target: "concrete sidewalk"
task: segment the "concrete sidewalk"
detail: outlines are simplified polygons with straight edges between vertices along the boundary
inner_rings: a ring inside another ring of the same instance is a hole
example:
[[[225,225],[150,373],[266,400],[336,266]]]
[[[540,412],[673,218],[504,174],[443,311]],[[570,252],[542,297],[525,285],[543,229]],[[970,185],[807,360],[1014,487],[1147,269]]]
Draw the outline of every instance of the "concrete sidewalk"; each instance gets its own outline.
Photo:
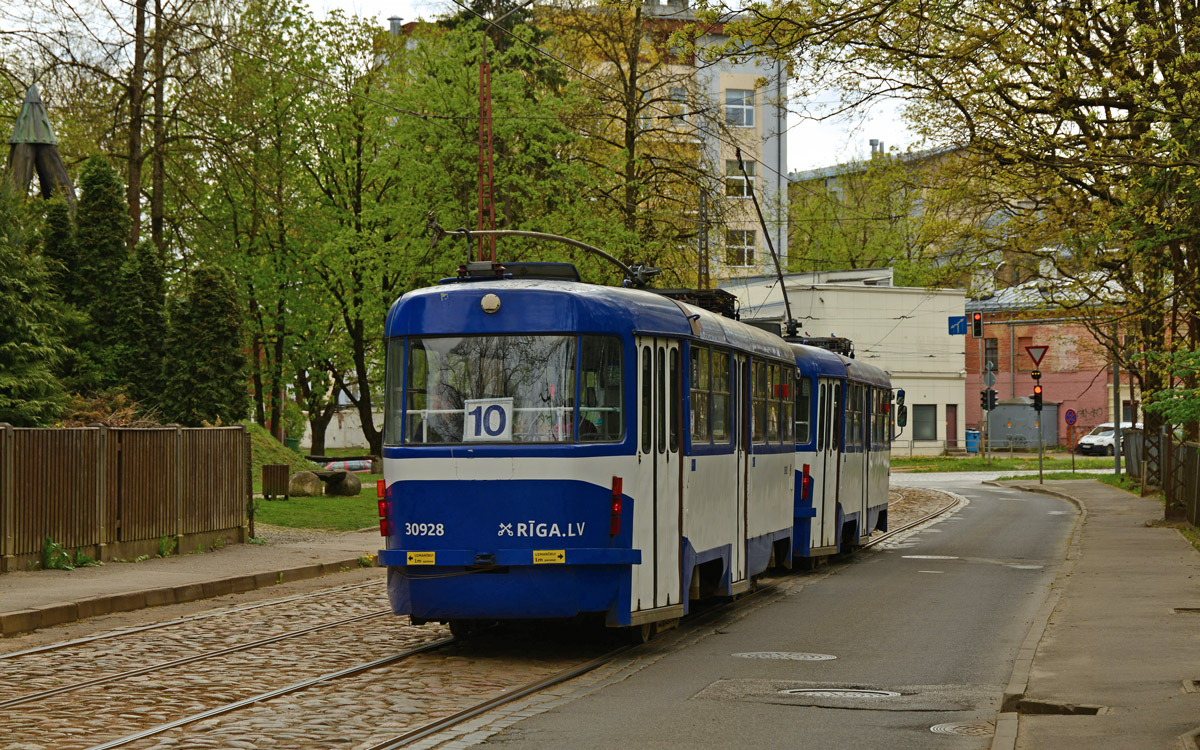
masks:
[[[327,533],[279,529],[259,531],[267,544],[233,544],[219,550],[144,560],[136,563],[109,562],[99,567],[7,573],[0,575],[0,635],[10,636],[94,616],[221,596],[373,565],[382,540],[377,529],[340,533]]]
[[[1152,525],[1162,517],[1162,505],[1090,480],[1033,482],[1022,480],[995,484],[1059,496],[1075,502],[1081,509],[1067,561],[1018,656],[997,727],[992,749],[1053,750],[1082,747],[1096,750],[1197,749],[1200,732],[1200,555],[1176,529]]]

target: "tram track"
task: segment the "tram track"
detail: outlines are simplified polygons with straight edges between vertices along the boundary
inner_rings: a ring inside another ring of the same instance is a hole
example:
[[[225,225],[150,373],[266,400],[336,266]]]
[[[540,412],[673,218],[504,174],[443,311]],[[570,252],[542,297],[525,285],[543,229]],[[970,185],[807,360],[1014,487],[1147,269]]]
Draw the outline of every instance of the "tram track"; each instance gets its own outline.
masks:
[[[273,644],[285,640],[389,614],[391,610],[383,609],[374,612],[273,636],[219,650],[211,651],[119,673],[25,695],[17,698],[0,701],[0,709],[33,702],[73,691],[178,667],[208,659],[215,658],[238,652]]]
[[[179,719],[97,745],[91,746],[86,750],[106,750],[127,745],[152,736],[183,726],[226,714],[291,693],[301,691],[320,684],[347,677],[401,661],[422,653],[445,647],[455,642],[455,638],[451,637],[430,642],[381,659],[374,660],[296,683]]]
[[[368,587],[384,585],[385,581],[373,581],[365,583],[355,584],[241,606],[207,612],[201,614],[168,621],[103,633],[54,643],[14,652],[0,653],[0,660],[9,659],[43,653],[105,640],[127,636],[154,630],[182,625],[207,619],[296,602]]]

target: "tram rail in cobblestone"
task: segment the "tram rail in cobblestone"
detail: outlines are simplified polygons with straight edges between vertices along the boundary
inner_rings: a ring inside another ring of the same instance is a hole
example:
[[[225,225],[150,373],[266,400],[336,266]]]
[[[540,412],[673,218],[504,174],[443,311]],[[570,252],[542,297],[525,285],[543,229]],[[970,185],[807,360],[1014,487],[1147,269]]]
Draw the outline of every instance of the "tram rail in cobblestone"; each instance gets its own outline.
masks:
[[[37,701],[65,693],[184,665],[241,651],[272,644],[277,642],[323,630],[390,614],[390,609],[383,609],[374,612],[289,632],[226,648],[202,653],[136,669],[25,695],[12,699],[0,701],[0,709]]]
[[[581,665],[574,666],[476,704],[418,728],[366,748],[366,750],[394,750],[459,724],[494,709],[575,678],[605,665],[640,646],[631,644],[620,647]]]
[[[168,722],[142,731],[87,748],[87,750],[106,750],[126,745],[183,726],[236,711],[249,706],[291,693],[301,691],[319,684],[329,682],[395,663],[419,654],[446,647],[456,641],[453,637],[435,640],[390,656],[360,664],[259,694],[251,697]]]
[[[104,633],[55,643],[14,652],[0,653],[0,660],[52,651],[101,640],[109,639],[197,621],[267,607],[343,592],[366,587],[383,585],[383,580],[357,584],[353,584],[311,593],[292,596],[248,605],[208,612],[201,614],[153,624]]]

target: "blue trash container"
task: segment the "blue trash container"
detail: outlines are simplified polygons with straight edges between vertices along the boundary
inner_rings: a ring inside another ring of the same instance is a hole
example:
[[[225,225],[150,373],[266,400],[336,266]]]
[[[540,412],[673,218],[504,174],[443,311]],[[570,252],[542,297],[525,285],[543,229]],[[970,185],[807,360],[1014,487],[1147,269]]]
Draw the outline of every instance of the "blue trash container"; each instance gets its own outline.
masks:
[[[978,453],[979,449],[981,430],[965,430],[966,448],[967,452],[972,453]]]

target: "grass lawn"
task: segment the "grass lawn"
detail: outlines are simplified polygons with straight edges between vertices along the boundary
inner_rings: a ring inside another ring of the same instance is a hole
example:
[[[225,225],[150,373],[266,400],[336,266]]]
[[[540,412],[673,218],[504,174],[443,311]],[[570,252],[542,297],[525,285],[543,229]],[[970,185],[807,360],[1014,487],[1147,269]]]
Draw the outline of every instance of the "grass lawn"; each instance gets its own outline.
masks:
[[[893,456],[890,463],[894,469],[912,472],[981,471],[1038,470],[1038,458],[1019,458],[995,457],[988,459],[977,457],[958,458],[941,456],[927,457],[899,457]],[[1074,465],[1076,469],[1095,469],[1110,468],[1114,465],[1112,457],[1087,457],[1075,456]],[[1043,463],[1044,470],[1070,470],[1072,466],[1071,456],[1044,456]]]
[[[295,528],[307,528],[346,531],[378,526],[378,514],[376,482],[382,475],[358,474],[363,486],[357,497],[294,497],[287,500],[268,501],[264,499],[256,500],[256,520],[273,525]]]

